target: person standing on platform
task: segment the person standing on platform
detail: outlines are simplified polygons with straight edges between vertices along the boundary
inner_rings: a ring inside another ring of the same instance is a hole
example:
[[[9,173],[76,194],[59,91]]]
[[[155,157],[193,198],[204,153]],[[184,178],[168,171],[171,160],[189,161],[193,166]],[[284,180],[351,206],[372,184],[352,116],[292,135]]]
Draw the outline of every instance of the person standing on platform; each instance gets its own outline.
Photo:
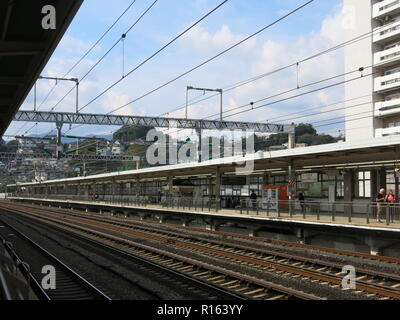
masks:
[[[158,191],[158,203],[160,204],[162,199],[162,195],[161,191]]]
[[[389,213],[391,221],[394,222],[394,212],[395,214],[394,205],[396,200],[395,197],[393,190],[389,190],[387,195],[385,197],[385,201],[389,207]]]
[[[385,189],[382,188],[377,195],[375,200],[376,202],[377,213],[376,216],[377,222],[382,222],[380,219],[382,211],[382,208],[385,202],[386,195],[385,194]]]
[[[252,192],[250,196],[251,201],[253,209],[254,210],[256,209],[257,197],[257,196],[254,190],[252,190]]]
[[[298,201],[299,200],[302,212],[303,213],[304,213],[306,208],[305,207],[305,198],[303,194],[304,193],[299,193],[298,197]]]

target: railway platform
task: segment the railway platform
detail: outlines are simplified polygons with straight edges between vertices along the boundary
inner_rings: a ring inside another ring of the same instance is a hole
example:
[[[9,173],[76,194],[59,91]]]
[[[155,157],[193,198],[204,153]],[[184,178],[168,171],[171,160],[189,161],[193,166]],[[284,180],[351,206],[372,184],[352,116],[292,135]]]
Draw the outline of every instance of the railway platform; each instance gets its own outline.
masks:
[[[186,203],[182,202],[176,205],[163,203],[158,204],[142,202],[114,201],[96,201],[77,199],[53,199],[41,198],[9,197],[8,200],[87,211],[113,215],[123,216],[127,218],[146,219],[157,221],[161,223],[170,223],[205,228],[211,230],[227,230],[254,236],[265,237],[302,243],[320,245],[379,255],[399,256],[400,248],[400,222],[397,216],[390,214],[389,209],[383,211],[381,223],[375,220],[375,208],[366,206],[366,213],[357,213],[357,208],[346,214],[347,210],[341,211],[319,205],[320,210],[299,210],[298,205],[291,210],[268,210],[246,206],[239,209],[219,209],[211,204]]]

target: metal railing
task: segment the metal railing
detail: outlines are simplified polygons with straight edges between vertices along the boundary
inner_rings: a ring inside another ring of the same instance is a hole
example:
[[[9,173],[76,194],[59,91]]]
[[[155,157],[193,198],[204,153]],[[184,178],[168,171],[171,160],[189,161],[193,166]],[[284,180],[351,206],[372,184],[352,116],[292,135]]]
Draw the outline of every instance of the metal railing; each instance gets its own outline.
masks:
[[[25,279],[21,278],[24,277],[19,272],[19,267],[22,265],[29,269],[29,266],[24,262],[19,259],[16,255],[13,247],[11,243],[0,237],[0,300],[25,300],[29,299],[29,295],[30,281],[29,277]]]
[[[271,200],[242,198],[235,201],[228,201],[229,197],[222,197],[218,200],[215,196],[207,197],[160,196],[126,195],[66,195],[44,194],[36,195],[17,194],[13,195],[28,198],[63,200],[67,200],[85,202],[96,202],[100,204],[111,205],[117,205],[135,207],[156,208],[187,211],[237,213],[235,214],[261,216],[283,218],[291,218],[321,221],[356,223],[358,222],[370,224],[373,223],[384,223],[387,225],[400,224],[400,203],[384,203],[378,204],[374,202],[359,202],[355,201],[349,202],[343,201],[329,202],[326,200],[307,200],[301,201],[297,200],[283,200],[275,201]]]

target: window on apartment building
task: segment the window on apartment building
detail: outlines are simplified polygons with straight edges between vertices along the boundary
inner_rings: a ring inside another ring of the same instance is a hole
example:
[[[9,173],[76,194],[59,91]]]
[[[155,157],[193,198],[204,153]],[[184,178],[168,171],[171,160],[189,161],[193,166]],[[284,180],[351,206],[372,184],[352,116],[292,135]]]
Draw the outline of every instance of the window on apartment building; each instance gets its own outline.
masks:
[[[400,92],[394,94],[392,94],[385,96],[385,101],[391,101],[396,99],[400,99]]]
[[[398,68],[395,68],[385,71],[385,76],[386,76],[400,72],[400,67],[396,67]]]
[[[355,193],[355,197],[362,198],[367,198],[371,197],[371,175],[370,171],[361,171],[356,174],[356,176],[354,189]]]
[[[388,123],[388,128],[399,127],[400,127],[400,122],[392,122]]]
[[[394,23],[395,22],[400,21],[400,17],[398,14],[397,16],[394,16],[390,17],[390,18],[387,23],[388,24]]]
[[[400,3],[400,0],[396,0],[394,1],[389,3],[379,8],[380,11],[383,11],[388,9]]]
[[[400,41],[398,42],[392,43],[388,45],[384,46],[384,50],[388,50],[394,48],[398,46],[400,46]]]

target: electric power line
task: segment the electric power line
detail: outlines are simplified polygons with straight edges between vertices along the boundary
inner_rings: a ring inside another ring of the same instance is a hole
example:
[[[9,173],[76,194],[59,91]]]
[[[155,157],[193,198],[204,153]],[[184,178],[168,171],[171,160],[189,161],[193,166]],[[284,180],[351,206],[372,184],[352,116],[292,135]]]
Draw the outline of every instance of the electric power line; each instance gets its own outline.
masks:
[[[246,80],[241,81],[223,88],[224,92],[230,91],[247,84],[284,70],[303,63],[318,57],[337,50],[366,39],[371,37],[375,33],[379,32],[380,27],[372,31],[368,32],[346,41],[336,45],[326,50],[322,51],[298,61],[287,65],[257,76],[251,78]],[[209,99],[217,96],[220,94],[213,94],[206,97],[196,101],[195,99],[200,97],[203,95],[200,95],[189,102],[198,103]],[[173,112],[178,111],[186,107],[186,103],[184,103],[174,109],[163,114],[168,114]]]
[[[362,75],[358,77],[349,79],[347,80],[343,80],[339,82],[305,92],[278,100],[265,104],[255,107],[254,106],[250,109],[239,112],[242,113],[252,111],[256,109],[274,104],[292,99],[313,93],[330,88],[343,84],[358,80],[365,77],[371,76],[377,72],[366,75]],[[338,75],[307,84],[301,87],[294,89],[299,90],[307,86],[314,85],[320,83],[340,77],[351,74],[351,73],[360,72],[360,68],[355,70]],[[271,96],[274,97],[285,94],[289,91],[284,91]],[[242,108],[243,106],[238,107],[234,108],[225,111],[226,113],[235,109]],[[264,98],[257,100],[258,102],[263,101],[269,98]],[[178,129],[178,130],[171,134],[177,133],[185,129]],[[222,117],[225,118],[233,115],[230,115]],[[294,90],[292,88],[289,92]],[[365,67],[370,68],[371,66]],[[350,101],[354,99],[349,99]],[[144,152],[140,154],[141,156]],[[244,105],[246,106],[250,104]]]
[[[207,18],[210,15],[217,10],[227,2],[230,0],[224,0],[224,1],[210,11],[205,15],[198,20],[193,24],[187,28],[182,32],[176,36],[166,44],[162,47],[159,49],[149,57],[144,60],[135,67],[128,72],[124,77],[116,81],[91,100],[81,108],[80,107],[79,112],[95,101],[126,78],[156,56],[165,49],[175,42],[185,34],[195,27],[197,25]]]
[[[211,58],[208,59],[195,67],[194,67],[175,78],[154,89],[138,98],[131,101],[126,104],[115,109],[106,114],[110,114],[130,104],[139,100],[164,87],[188,74],[208,63],[229,51],[235,48],[246,41],[250,39],[269,28],[300,10],[316,0],[310,0],[286,14],[280,18],[271,23],[226,49]],[[172,43],[195,26],[196,25],[203,20],[214,11],[224,4],[227,1],[225,1],[215,8],[206,15],[196,22],[191,26],[177,36],[166,45],[158,51],[136,67],[130,71],[127,75],[129,75],[144,63],[146,62],[159,52]],[[117,84],[124,79],[124,78],[117,81],[90,101],[79,110],[80,111],[85,108]]]
[[[346,83],[358,80],[365,77],[371,76],[376,73],[375,71],[375,73],[371,73],[367,75],[363,75],[358,77],[346,80],[341,81],[324,87],[319,88],[306,92],[293,96],[282,99],[266,104],[257,107],[249,110],[241,111],[240,113],[246,112],[263,107],[281,102],[285,101],[305,95],[313,93],[340,85]],[[359,106],[363,104],[357,104],[347,108],[353,108]],[[177,133],[185,129],[180,129],[172,133]],[[336,109],[328,111],[330,112],[337,111],[335,110]],[[356,99],[356,98],[352,99],[349,99],[349,101]],[[329,120],[335,120],[336,118],[332,119]],[[329,121],[327,120],[322,120],[325,121]],[[224,116],[224,118],[226,117],[228,116]],[[365,114],[365,112],[362,113]],[[322,79],[321,82],[323,81]],[[265,99],[260,99],[263,100]],[[227,115],[230,116],[232,115]]]
[[[100,42],[111,30],[120,20],[128,11],[137,0],[133,0],[130,4],[120,15],[113,23],[102,35],[85,53],[64,75],[62,78],[63,78],[67,77],[69,73],[77,67],[83,60]],[[37,109],[38,111],[41,107],[49,97],[56,87],[58,83],[57,81],[42,101],[38,107]],[[28,124],[26,123],[17,131],[16,135]],[[27,130],[26,133],[28,133],[33,127],[32,128]]]
[[[159,86],[154,89],[131,101],[113,110],[108,114],[110,114],[123,108],[165,87],[181,78],[194,71],[214,60],[233,49],[250,39],[283,20],[297,12],[308,5],[316,0],[310,0],[276,20],[243,39],[231,46],[214,56],[206,60],[194,67],[188,70],[174,78]],[[99,95],[93,99],[86,105],[84,107],[96,100],[100,95]],[[105,93],[107,91],[102,91],[101,95]],[[112,87],[110,87],[106,90],[108,90]]]
[[[103,61],[108,54],[121,42],[137,23],[141,21],[143,18],[158,1],[159,0],[155,0],[135,21],[128,29],[125,33],[123,33],[119,39],[106,51],[103,55],[80,79],[80,81],[82,81],[99,65],[101,61]],[[74,88],[73,86],[51,109],[52,112],[73,90]],[[84,109],[82,108],[77,111]],[[123,79],[122,77],[120,80]]]

